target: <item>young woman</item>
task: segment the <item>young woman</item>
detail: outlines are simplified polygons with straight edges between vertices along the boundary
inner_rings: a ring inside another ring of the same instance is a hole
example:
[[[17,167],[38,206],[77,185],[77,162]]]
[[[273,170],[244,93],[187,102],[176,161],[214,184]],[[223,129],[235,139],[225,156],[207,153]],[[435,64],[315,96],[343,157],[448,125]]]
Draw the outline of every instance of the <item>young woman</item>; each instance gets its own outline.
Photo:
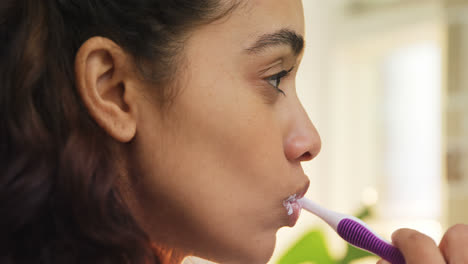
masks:
[[[320,150],[320,138],[297,98],[294,79],[304,50],[304,22],[301,0],[3,0],[0,5],[0,208],[0,263],[136,263],[180,263],[185,256],[194,255],[221,263],[259,264],[267,262],[273,252],[276,232],[280,227],[295,224],[282,205],[291,194],[304,195],[309,184],[300,163],[314,158]],[[408,263],[467,263],[468,255],[462,250],[468,243],[466,226],[457,226],[448,232],[441,246],[437,247],[428,237],[411,230],[395,232],[394,243],[403,251]]]

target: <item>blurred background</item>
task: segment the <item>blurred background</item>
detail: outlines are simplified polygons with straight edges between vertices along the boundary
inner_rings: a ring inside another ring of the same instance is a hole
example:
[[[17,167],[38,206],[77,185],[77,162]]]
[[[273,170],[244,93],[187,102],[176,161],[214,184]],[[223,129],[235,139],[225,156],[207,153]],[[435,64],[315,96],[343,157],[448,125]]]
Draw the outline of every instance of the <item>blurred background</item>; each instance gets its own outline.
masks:
[[[384,237],[389,239],[392,232],[398,228],[409,227],[424,232],[438,242],[447,228],[456,223],[468,223],[468,0],[304,0],[307,34],[307,48],[297,81],[298,94],[322,138],[322,150],[318,157],[304,166],[311,181],[308,197],[329,209],[354,215],[367,207],[371,211],[365,221]],[[324,232],[327,250],[333,259],[340,259],[347,251],[346,244],[329,228],[314,216],[303,212],[297,226],[280,230],[275,254],[270,263],[278,263],[306,233],[315,228]],[[376,258],[368,257],[350,263],[375,263]]]

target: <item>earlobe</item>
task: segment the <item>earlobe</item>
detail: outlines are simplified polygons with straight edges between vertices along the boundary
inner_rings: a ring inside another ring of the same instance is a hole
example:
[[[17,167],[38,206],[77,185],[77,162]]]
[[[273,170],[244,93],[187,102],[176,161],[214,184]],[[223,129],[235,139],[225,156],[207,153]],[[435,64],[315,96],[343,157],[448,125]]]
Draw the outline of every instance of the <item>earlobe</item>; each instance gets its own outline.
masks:
[[[133,98],[133,87],[130,87],[129,82],[130,75],[128,75],[127,55],[120,47],[110,40],[102,37],[93,37],[85,42],[80,48],[76,55],[75,66],[76,88],[77,88],[81,98],[89,113],[100,126],[111,136],[115,139],[121,142],[128,142],[136,135],[136,116]]]

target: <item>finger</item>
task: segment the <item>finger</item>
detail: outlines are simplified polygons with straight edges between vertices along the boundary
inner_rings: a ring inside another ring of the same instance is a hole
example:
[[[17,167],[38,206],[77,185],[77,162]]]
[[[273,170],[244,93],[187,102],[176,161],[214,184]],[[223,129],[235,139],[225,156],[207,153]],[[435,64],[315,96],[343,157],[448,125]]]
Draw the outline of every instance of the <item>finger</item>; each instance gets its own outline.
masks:
[[[448,229],[441,241],[439,247],[447,263],[468,263],[468,251],[465,250],[468,245],[468,225],[460,224],[455,225]]]
[[[408,229],[400,229],[393,233],[392,238],[393,244],[398,248],[399,248],[405,259],[407,264],[418,264],[422,263],[429,264],[445,264],[445,261],[440,250],[439,249],[433,239],[421,233],[414,230]]]

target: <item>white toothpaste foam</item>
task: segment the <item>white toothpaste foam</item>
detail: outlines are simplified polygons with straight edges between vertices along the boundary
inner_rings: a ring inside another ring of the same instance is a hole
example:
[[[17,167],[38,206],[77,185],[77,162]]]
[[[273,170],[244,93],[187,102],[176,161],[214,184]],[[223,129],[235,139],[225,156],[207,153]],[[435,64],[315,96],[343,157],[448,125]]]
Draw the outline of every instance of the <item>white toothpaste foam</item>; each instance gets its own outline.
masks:
[[[296,202],[297,198],[296,200],[296,194],[292,195],[289,198],[284,201],[283,200],[283,205],[287,211],[288,216],[293,214],[293,207],[291,203]]]

